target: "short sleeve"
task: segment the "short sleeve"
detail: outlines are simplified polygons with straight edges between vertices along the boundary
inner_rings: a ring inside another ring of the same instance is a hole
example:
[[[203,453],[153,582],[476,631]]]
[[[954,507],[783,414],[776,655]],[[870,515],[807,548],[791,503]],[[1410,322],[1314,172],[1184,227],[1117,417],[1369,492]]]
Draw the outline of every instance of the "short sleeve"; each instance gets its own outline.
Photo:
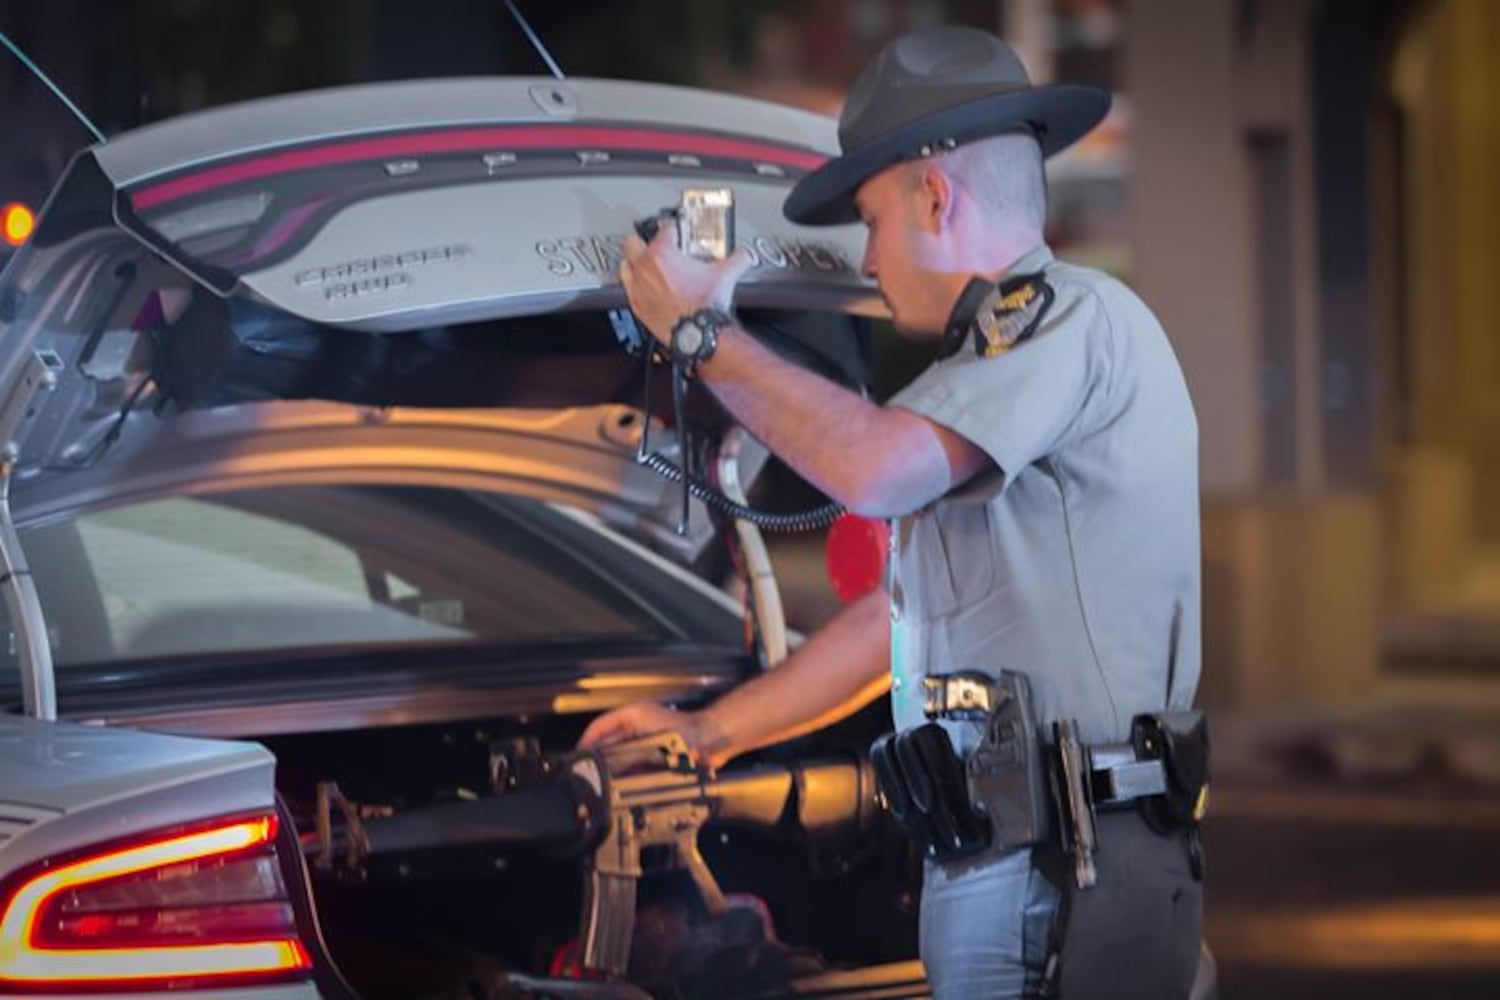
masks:
[[[1109,321],[1100,297],[1090,289],[1069,287],[1057,290],[1056,298],[1031,337],[992,358],[978,355],[967,343],[955,355],[934,364],[890,400],[888,405],[910,410],[954,431],[986,452],[999,466],[1007,483],[1032,463],[1095,431],[1107,421],[1111,350]]]

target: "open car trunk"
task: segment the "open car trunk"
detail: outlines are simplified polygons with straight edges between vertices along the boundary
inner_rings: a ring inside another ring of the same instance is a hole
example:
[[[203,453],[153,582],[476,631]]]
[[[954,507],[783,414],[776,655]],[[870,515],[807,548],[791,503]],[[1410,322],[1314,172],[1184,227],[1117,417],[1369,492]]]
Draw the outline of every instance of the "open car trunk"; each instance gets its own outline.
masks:
[[[553,774],[563,756],[539,748],[572,745],[568,726],[493,720],[478,724],[268,738],[279,762],[279,786],[302,837],[329,953],[359,997],[627,996],[617,984],[553,982],[554,993],[528,991],[527,983],[578,973],[584,892],[580,869],[600,847],[599,832],[573,813],[577,800]],[[658,997],[917,996],[926,992],[918,962],[895,960],[915,952],[913,898],[900,891],[910,878],[909,857],[884,823],[856,754],[805,761],[766,759],[725,773],[716,790],[719,813],[699,838],[704,857],[727,896],[727,909],[711,914],[691,877],[660,850],[648,855],[629,932],[632,944],[625,980]],[[368,853],[350,845],[349,814],[361,817]],[[322,841],[319,836],[319,800],[328,808],[331,782],[338,785]]]

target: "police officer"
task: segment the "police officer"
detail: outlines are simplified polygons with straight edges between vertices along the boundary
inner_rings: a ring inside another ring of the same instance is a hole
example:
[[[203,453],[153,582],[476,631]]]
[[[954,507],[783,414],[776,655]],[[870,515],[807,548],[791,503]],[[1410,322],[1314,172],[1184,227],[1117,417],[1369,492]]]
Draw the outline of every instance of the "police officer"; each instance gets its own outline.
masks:
[[[1102,273],[1057,261],[1044,243],[1045,187],[1042,160],[1086,134],[1109,108],[1105,92],[1081,86],[1033,86],[1010,46],[983,31],[948,26],[903,37],[885,48],[854,84],[838,125],[842,154],[800,180],[785,204],[787,218],[810,226],[862,220],[869,230],[863,272],[876,280],[900,332],[936,342],[937,360],[883,407],[779,358],[739,327],[730,311],[733,289],[751,262],[742,251],[722,265],[686,258],[664,232],[649,245],[631,236],[619,271],[633,311],[747,428],[814,485],[856,512],[894,521],[889,586],[849,606],[776,668],[692,714],[638,702],[595,719],[581,746],[676,728],[716,767],[742,751],[799,735],[852,713],[890,687],[898,731],[935,719],[961,755],[972,751],[983,727],[934,706],[935,679],[961,672],[1025,674],[1041,724],[1071,717],[1086,744],[1127,741],[1136,714],[1190,705],[1200,669],[1196,420],[1177,361],[1157,320],[1129,289]],[[921,914],[921,953],[938,998],[1017,996],[1055,982],[1061,949],[1064,995],[1186,996],[1197,956],[1201,898],[1182,837],[1157,835],[1128,810],[1100,817],[1098,861],[1103,885],[1077,895],[1109,904],[1078,908],[1085,942],[1058,943],[1058,908],[1070,896],[1070,874],[1045,844],[927,863]]]

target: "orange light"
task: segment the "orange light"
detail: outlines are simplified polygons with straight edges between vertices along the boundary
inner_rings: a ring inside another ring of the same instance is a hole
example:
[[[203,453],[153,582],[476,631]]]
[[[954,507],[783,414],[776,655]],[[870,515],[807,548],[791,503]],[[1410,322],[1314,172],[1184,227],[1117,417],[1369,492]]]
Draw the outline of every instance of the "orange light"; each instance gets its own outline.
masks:
[[[0,227],[3,231],[4,241],[12,247],[20,247],[30,236],[34,228],[35,220],[34,214],[28,206],[20,203],[9,203],[0,210]]]
[[[93,983],[274,974],[309,970],[312,960],[296,938],[214,944],[123,948],[45,948],[35,944],[35,923],[46,906],[58,893],[148,870],[237,852],[271,843],[277,830],[274,815],[124,847],[42,872],[22,883],[11,897],[0,924],[0,983],[30,984]]]

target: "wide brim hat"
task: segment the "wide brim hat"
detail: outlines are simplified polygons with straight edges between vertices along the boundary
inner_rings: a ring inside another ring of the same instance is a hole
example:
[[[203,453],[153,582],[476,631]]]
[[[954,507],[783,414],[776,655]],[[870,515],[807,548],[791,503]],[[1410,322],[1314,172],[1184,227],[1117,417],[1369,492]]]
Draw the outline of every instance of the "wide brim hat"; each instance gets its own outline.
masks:
[[[858,221],[854,197],[863,182],[892,164],[927,157],[975,140],[1009,132],[1029,132],[1035,136],[1045,157],[1064,149],[1090,131],[1106,115],[1111,101],[1108,92],[1091,86],[1065,84],[1033,86],[1023,64],[1008,43],[985,31],[950,25],[905,36],[888,44],[852,85],[838,124],[841,153],[801,179],[790,193],[782,209],[788,220],[805,225],[832,225]]]

